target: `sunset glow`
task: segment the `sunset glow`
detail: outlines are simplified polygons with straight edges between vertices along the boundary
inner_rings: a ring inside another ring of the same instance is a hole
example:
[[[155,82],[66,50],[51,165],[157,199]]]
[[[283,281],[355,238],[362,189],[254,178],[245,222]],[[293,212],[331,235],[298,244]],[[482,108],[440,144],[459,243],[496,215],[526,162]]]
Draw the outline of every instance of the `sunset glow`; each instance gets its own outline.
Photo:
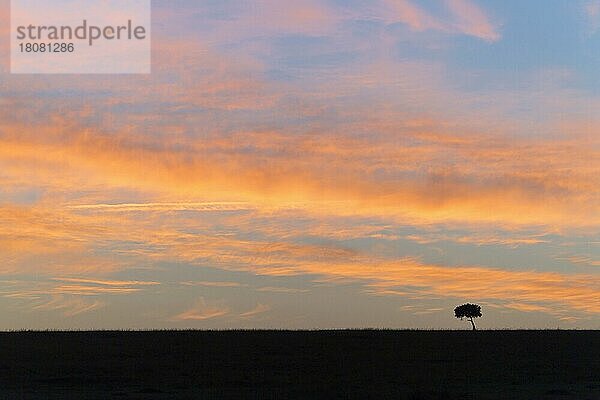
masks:
[[[452,311],[455,305],[470,301],[483,305],[480,328],[600,328],[600,11],[600,0],[579,1],[409,0],[340,1],[336,0],[153,1],[152,75],[14,75],[9,73],[9,0],[0,1],[0,199],[0,328],[336,328],[340,327],[461,328]]]

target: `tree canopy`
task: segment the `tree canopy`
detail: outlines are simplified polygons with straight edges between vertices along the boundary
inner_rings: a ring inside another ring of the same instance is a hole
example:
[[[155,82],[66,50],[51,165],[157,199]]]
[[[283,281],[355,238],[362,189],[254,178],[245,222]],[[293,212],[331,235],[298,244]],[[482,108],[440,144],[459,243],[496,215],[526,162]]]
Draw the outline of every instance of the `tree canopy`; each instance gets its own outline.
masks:
[[[474,304],[467,303],[456,307],[454,311],[456,318],[464,319],[462,318],[467,318],[467,320],[471,322],[474,331],[476,329],[473,318],[477,318],[482,316],[481,310],[481,306]]]

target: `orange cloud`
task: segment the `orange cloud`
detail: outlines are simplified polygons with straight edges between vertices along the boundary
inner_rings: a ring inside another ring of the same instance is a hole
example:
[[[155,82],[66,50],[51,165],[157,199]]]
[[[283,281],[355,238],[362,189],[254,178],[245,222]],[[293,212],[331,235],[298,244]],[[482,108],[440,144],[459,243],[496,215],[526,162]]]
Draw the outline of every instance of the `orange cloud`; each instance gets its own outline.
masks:
[[[95,253],[91,248],[103,235],[107,235],[112,228],[103,227],[101,222],[95,221],[52,209],[33,209],[24,207],[0,206],[0,274],[29,273],[76,274],[95,273],[104,274],[124,268],[128,263],[125,259],[117,260],[111,257],[101,256]],[[116,219],[112,219],[111,225],[116,228],[111,232],[118,234],[117,229]],[[106,218],[104,222],[109,223],[110,219]]]
[[[82,209],[99,209],[208,207],[281,209],[302,208],[312,212],[340,215],[370,215],[418,221],[457,221],[547,225],[561,227],[594,225],[600,222],[599,182],[593,170],[600,164],[600,154],[587,139],[538,141],[527,139],[504,140],[490,137],[462,137],[462,145],[449,145],[406,131],[405,138],[407,145],[394,144],[392,137],[384,132],[377,138],[351,138],[335,135],[286,135],[274,133],[247,133],[226,137],[215,136],[208,140],[185,140],[185,151],[179,144],[142,138],[136,135],[116,135],[64,133],[59,136],[51,131],[33,136],[19,128],[19,135],[7,134],[0,137],[0,163],[8,166],[4,173],[14,185],[25,180],[62,190],[73,185],[91,188],[105,187],[105,191],[127,188],[140,191],[157,200],[166,199],[171,201],[112,205],[102,204],[73,205]],[[236,152],[240,146],[250,151]],[[189,202],[190,198],[207,200]],[[319,165],[329,166],[324,171]]]

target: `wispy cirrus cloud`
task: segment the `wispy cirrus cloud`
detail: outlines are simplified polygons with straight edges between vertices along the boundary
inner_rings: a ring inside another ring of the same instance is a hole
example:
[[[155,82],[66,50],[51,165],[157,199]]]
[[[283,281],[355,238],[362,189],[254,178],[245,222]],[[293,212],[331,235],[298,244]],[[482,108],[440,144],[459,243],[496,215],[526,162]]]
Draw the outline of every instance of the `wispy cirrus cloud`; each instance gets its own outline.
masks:
[[[205,321],[224,317],[233,318],[238,318],[244,320],[252,319],[271,310],[271,306],[259,303],[251,310],[239,313],[233,312],[229,307],[213,304],[209,304],[204,297],[200,297],[194,306],[177,315],[172,318],[173,321]]]
[[[73,317],[99,309],[105,306],[105,303],[99,300],[88,299],[77,296],[59,294],[57,295],[52,295],[50,299],[40,304],[35,305],[31,310],[38,311],[61,311],[65,317]]]
[[[448,17],[437,16],[429,12],[411,0],[385,0],[389,9],[393,10],[393,15],[398,21],[408,25],[412,30],[421,31],[432,30],[444,32],[451,34],[461,34],[475,37],[490,42],[495,42],[501,39],[501,35],[498,30],[498,26],[492,23],[490,19],[483,9],[471,0],[445,0],[444,3],[449,13]]]
[[[258,315],[263,314],[271,310],[271,306],[259,303],[255,308],[249,311],[239,314],[239,317],[243,319],[247,319],[256,317]]]
[[[300,289],[296,288],[280,287],[267,286],[265,287],[261,287],[256,289],[256,291],[261,292],[281,293],[286,294],[292,294],[307,293],[311,291],[308,289]]]
[[[513,309],[518,311],[527,312],[538,312],[551,313],[555,311],[553,308],[534,304],[524,303],[516,303],[512,302],[514,303],[509,303],[502,305],[506,308]]]
[[[67,208],[75,210],[92,211],[124,212],[137,211],[205,211],[223,212],[224,211],[245,211],[257,208],[248,203],[238,202],[182,202],[180,203],[148,203],[102,204],[76,205],[67,206]]]
[[[413,29],[420,31],[432,29],[437,30],[447,31],[448,27],[444,22],[433,16],[410,0],[386,0],[386,3],[390,9],[394,10],[395,12],[394,16],[401,22],[406,24]]]
[[[147,281],[130,281],[108,280],[87,279],[83,278],[74,278],[58,277],[56,278],[52,278],[52,280],[62,282],[78,283],[89,284],[94,284],[100,286],[118,287],[139,286],[152,286],[159,285],[159,282]]]
[[[209,305],[203,297],[201,297],[197,300],[195,305],[183,312],[173,317],[172,320],[177,321],[202,321],[222,317],[227,315],[230,313],[230,309],[226,307],[214,305]]]
[[[445,0],[446,5],[456,19],[455,26],[458,31],[464,34],[473,36],[490,42],[494,42],[501,39],[501,35],[498,30],[498,27],[494,25],[484,11],[473,0]]]
[[[182,285],[187,286],[196,286],[213,287],[228,288],[232,288],[247,287],[247,284],[243,284],[239,282],[234,282],[214,281],[188,281],[184,282],[181,282]]]
[[[589,255],[581,255],[571,254],[569,255],[563,255],[555,257],[557,260],[564,261],[577,265],[589,266],[594,267],[600,267],[600,259],[597,259]]]
[[[109,306],[111,296],[128,295],[141,292],[146,288],[159,285],[159,282],[141,281],[124,281],[100,279],[74,278],[59,277],[55,278],[45,278],[40,275],[38,280],[28,280],[0,281],[0,296],[7,299],[18,300],[22,302],[21,307],[27,311],[35,311],[39,312],[58,311],[62,312],[64,316],[71,317]]]
[[[472,235],[452,235],[438,232],[429,234],[413,234],[405,236],[405,238],[423,244],[437,243],[443,241],[448,241],[467,244],[473,244],[478,246],[485,245],[501,245],[513,248],[517,248],[521,246],[536,245],[551,242],[543,238],[544,233],[536,233],[523,236],[515,232],[508,233],[504,235],[491,235],[484,233],[479,233]]]

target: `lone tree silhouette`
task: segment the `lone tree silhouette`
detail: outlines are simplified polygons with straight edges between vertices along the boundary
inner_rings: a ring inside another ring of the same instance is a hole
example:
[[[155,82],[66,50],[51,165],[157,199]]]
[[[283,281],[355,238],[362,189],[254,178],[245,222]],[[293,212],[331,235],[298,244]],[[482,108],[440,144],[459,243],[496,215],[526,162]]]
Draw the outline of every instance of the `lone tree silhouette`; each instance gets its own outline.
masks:
[[[456,318],[460,318],[462,322],[463,318],[465,318],[471,322],[473,330],[476,330],[476,327],[474,323],[473,318],[477,318],[482,316],[481,310],[481,306],[474,304],[467,303],[456,307],[454,311]]]

